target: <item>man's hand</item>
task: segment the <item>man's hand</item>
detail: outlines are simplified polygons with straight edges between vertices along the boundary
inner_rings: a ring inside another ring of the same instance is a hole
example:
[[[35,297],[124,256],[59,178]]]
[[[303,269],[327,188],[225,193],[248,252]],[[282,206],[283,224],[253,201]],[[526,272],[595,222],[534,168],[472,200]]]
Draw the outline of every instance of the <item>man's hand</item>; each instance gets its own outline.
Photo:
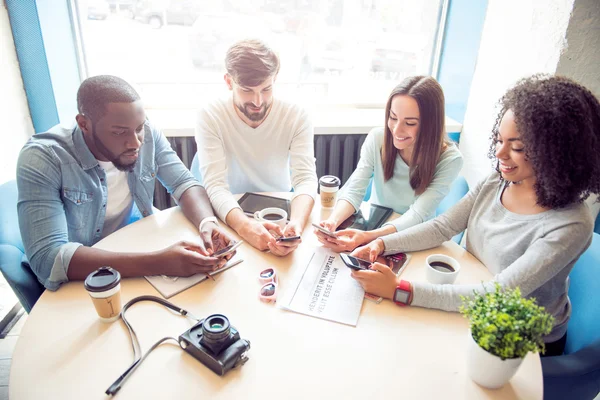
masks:
[[[275,245],[275,237],[270,232],[270,231],[274,232],[277,236],[283,236],[283,232],[279,226],[271,222],[260,222],[249,219],[237,233],[248,243],[254,247],[262,251],[269,249],[269,244]]]
[[[386,265],[377,262],[372,265],[370,270],[352,271],[351,275],[362,287],[368,293],[390,299],[393,297],[397,283],[397,278],[393,271]]]
[[[331,249],[336,252],[352,251],[357,247],[367,242],[368,240],[367,234],[363,231],[354,229],[345,229],[336,232],[337,239],[330,237],[318,231],[317,238],[326,247]]]
[[[185,277],[200,273],[206,273],[214,271],[224,266],[227,260],[223,258],[217,258],[209,256],[200,244],[187,241],[181,241],[175,244],[157,252],[156,257],[156,266],[160,274]]]
[[[226,230],[218,226],[212,222],[205,223],[200,234],[206,254],[211,255],[215,252],[232,244],[236,241]],[[228,261],[235,253],[235,252],[224,257]]]
[[[359,258],[373,262],[377,259],[378,256],[384,252],[384,245],[382,240],[378,238],[365,246],[359,247],[352,252],[351,256]]]
[[[301,238],[290,242],[283,242],[277,241],[273,244],[269,243],[269,249],[272,254],[279,256],[285,256],[295,250],[301,242]],[[285,237],[300,236],[302,235],[302,227],[300,222],[295,220],[291,220],[286,226],[281,236]]]

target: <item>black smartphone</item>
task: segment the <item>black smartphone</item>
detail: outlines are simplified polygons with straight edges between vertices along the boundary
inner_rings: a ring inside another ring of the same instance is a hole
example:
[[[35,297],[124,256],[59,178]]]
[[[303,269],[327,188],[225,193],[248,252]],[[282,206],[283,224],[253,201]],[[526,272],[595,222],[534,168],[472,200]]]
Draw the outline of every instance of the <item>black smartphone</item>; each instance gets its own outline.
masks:
[[[368,270],[370,267],[372,263],[370,261],[361,259],[345,254],[340,254],[340,256],[342,260],[348,267],[353,269],[356,270]]]
[[[239,240],[212,254],[212,257],[217,257],[217,258],[226,256],[230,254],[238,248],[243,242],[244,241]]]
[[[300,236],[293,236],[289,237],[280,237],[275,240],[278,242],[290,242],[299,240],[302,237]]]

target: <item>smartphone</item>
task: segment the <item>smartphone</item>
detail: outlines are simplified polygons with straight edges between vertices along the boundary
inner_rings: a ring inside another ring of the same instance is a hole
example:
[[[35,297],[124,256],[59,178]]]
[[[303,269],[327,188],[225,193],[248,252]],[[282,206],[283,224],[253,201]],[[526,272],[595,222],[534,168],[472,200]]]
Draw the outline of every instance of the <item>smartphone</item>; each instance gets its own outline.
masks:
[[[226,256],[230,254],[236,250],[243,242],[242,240],[239,240],[212,254],[212,257],[216,257],[218,258]]]
[[[345,254],[341,253],[340,256],[342,260],[348,267],[353,269],[356,270],[368,270],[370,267],[372,263],[370,261],[361,259]]]
[[[312,226],[317,229],[321,232],[325,234],[330,237],[337,238],[336,234],[324,228],[317,224],[313,223],[312,222]]]
[[[280,237],[275,240],[278,242],[290,242],[299,240],[302,237],[300,236],[293,236],[289,237]]]

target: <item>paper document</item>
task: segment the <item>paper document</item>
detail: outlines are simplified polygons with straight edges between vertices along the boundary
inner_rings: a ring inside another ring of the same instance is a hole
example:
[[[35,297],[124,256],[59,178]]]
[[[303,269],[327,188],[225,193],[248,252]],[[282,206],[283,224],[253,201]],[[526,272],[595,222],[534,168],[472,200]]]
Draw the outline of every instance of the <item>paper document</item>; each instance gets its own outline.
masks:
[[[357,281],[350,276],[351,270],[343,263],[338,254],[323,247],[318,247],[307,265],[299,271],[281,300],[277,300],[278,306],[284,309],[345,324],[356,326],[364,297],[364,291]]]
[[[189,288],[208,278],[206,274],[200,273],[187,277],[174,277],[161,275],[151,276],[144,276],[154,288],[166,299],[167,299]],[[218,274],[242,262],[242,259],[233,257],[222,268],[210,273],[211,276]]]

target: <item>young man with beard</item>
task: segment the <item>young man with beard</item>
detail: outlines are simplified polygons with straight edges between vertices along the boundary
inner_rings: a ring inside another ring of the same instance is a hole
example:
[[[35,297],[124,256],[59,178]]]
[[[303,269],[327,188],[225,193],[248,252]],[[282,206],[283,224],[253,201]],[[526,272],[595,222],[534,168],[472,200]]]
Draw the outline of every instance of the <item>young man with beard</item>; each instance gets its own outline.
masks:
[[[270,250],[274,255],[285,256],[298,247],[299,241],[278,243],[269,231],[288,237],[301,234],[313,207],[317,186],[317,180],[314,153],[313,128],[306,112],[298,106],[275,98],[273,90],[279,69],[279,60],[276,54],[262,42],[254,40],[245,40],[235,44],[227,51],[225,82],[232,95],[213,102],[200,110],[197,123],[196,136],[202,178],[217,215],[253,246],[261,250]],[[248,192],[287,192],[293,188],[294,192],[291,208],[290,221],[284,230],[269,222],[260,223],[245,216],[232,194]]]
[[[77,93],[78,113],[75,126],[70,128],[55,126],[47,132],[34,135],[24,146],[18,159],[17,180],[19,193],[18,212],[21,234],[31,269],[47,289],[55,290],[67,280],[82,280],[91,272],[102,266],[110,266],[118,270],[123,277],[164,274],[182,276],[211,271],[224,265],[225,260],[209,256],[215,251],[225,246],[232,240],[229,235],[218,227],[206,192],[185,167],[161,132],[151,125],[147,119],[138,93],[125,80],[112,76],[96,76],[83,81]],[[111,252],[89,247],[109,234],[135,220],[153,213],[152,203],[156,177],[178,202],[187,218],[199,228],[201,240],[196,243],[182,241],[162,250],[150,253]]]

